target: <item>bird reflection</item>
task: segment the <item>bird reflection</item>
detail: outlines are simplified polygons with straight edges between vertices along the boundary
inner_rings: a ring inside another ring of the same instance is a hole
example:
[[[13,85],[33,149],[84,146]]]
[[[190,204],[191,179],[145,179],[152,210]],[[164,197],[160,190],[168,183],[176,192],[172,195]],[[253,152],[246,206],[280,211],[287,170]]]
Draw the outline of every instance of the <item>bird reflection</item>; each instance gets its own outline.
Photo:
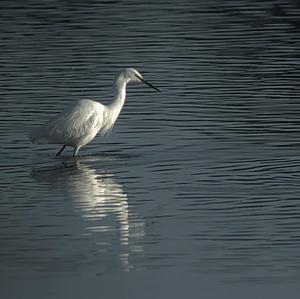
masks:
[[[84,220],[85,226],[89,236],[99,247],[99,252],[102,245],[106,245],[104,240],[103,235],[112,233],[116,228],[116,221],[119,232],[119,237],[120,251],[119,256],[122,264],[125,271],[129,271],[131,267],[129,260],[131,253],[143,252],[143,247],[137,243],[144,237],[144,224],[141,219],[129,211],[127,197],[123,190],[122,185],[115,182],[113,174],[105,172],[99,173],[94,169],[77,161],[76,162],[60,164],[55,167],[46,167],[35,169],[31,172],[34,179],[38,181],[46,182],[55,188],[60,189],[67,193],[66,197],[72,199],[72,204]],[[110,238],[108,243],[112,241]]]

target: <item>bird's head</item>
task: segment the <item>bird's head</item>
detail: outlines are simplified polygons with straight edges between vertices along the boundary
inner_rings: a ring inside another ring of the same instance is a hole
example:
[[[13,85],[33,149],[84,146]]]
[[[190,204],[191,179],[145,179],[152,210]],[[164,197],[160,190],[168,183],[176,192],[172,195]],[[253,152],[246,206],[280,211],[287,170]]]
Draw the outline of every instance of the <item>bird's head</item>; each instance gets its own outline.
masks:
[[[136,69],[132,68],[127,68],[121,72],[117,79],[118,80],[119,78],[127,83],[132,82],[141,82],[149,86],[159,92],[160,90],[150,83],[146,81],[143,77]]]

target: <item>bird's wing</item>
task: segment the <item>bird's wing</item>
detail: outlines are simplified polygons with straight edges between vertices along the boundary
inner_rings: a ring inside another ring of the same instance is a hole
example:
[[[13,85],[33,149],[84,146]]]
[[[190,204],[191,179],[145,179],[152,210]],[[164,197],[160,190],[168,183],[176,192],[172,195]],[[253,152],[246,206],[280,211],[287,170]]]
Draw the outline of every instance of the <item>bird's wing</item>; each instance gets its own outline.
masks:
[[[82,100],[67,108],[52,119],[47,123],[34,131],[31,135],[32,142],[41,143],[60,143],[72,145],[78,139],[92,133],[97,134],[102,125],[105,108],[102,104],[89,100]]]

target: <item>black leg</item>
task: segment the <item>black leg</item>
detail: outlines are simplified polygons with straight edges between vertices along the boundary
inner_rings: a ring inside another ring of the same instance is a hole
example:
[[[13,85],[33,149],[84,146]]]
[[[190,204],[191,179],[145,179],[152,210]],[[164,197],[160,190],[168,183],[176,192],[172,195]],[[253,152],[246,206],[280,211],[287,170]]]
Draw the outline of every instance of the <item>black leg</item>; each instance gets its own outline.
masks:
[[[66,146],[67,145],[63,145],[63,146],[60,150],[56,155],[57,156],[59,156],[65,148]]]

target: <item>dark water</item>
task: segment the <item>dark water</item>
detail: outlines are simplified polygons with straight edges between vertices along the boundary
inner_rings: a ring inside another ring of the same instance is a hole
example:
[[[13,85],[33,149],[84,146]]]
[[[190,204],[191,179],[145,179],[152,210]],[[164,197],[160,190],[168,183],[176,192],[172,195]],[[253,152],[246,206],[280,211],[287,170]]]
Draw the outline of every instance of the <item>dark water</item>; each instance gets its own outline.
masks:
[[[300,289],[300,83],[300,3],[292,0],[264,1],[156,1],[1,1],[0,8],[0,94],[0,195],[0,298],[184,298],[298,298]],[[75,162],[68,150],[62,158],[54,158],[58,146],[32,146],[25,136],[26,130],[40,124],[72,102],[84,98],[98,99],[105,104],[111,100],[111,84],[118,71],[127,66],[138,68],[145,77],[163,91],[158,94],[144,86],[129,86],[126,104],[111,135],[106,138],[97,138],[80,152]]]

